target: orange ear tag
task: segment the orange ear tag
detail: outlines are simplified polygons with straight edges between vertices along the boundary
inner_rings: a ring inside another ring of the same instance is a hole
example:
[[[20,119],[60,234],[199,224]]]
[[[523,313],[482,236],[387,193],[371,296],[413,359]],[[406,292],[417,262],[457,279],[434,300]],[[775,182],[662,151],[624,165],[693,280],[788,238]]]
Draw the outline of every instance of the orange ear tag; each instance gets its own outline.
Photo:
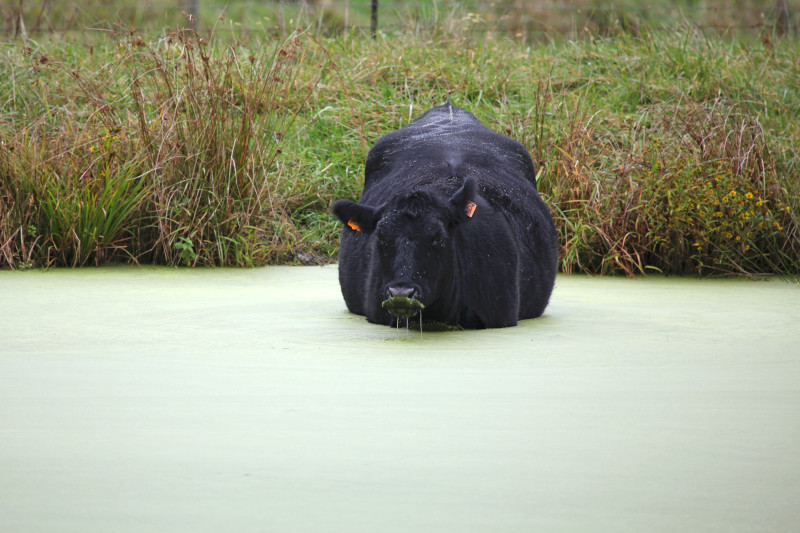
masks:
[[[471,201],[466,204],[465,211],[466,215],[471,218],[473,215],[476,209],[477,205]]]
[[[348,222],[347,224],[352,230],[357,231],[363,231],[361,227],[355,220],[351,218]]]

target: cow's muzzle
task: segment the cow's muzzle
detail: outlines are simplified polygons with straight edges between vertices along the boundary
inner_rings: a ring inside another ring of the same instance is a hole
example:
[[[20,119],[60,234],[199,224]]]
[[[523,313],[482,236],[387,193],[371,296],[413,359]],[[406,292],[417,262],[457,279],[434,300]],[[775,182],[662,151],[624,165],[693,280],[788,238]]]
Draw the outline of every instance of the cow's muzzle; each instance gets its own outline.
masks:
[[[392,315],[396,317],[410,318],[414,316],[425,307],[420,300],[414,298],[416,291],[413,287],[390,287],[388,290],[389,298],[382,302],[382,307],[386,309]]]

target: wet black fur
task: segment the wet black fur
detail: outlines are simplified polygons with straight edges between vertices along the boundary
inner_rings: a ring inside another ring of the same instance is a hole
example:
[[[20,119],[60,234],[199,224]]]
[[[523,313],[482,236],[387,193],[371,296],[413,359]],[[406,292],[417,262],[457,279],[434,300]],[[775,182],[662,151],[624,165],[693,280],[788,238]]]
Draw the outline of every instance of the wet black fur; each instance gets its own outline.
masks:
[[[534,167],[530,155],[520,143],[487,129],[470,112],[448,105],[433,108],[402,129],[387,134],[374,145],[367,156],[364,191],[359,203],[340,199],[331,210],[344,224],[339,257],[340,286],[348,309],[377,324],[395,324],[395,320],[380,304],[389,297],[389,288],[414,288],[414,297],[425,305],[423,320],[474,328],[514,326],[518,320],[540,316],[549,302],[557,268],[557,239],[550,213],[537,192]],[[478,205],[473,216],[468,218],[465,209],[470,201]],[[356,232],[346,224],[352,220],[362,229]]]

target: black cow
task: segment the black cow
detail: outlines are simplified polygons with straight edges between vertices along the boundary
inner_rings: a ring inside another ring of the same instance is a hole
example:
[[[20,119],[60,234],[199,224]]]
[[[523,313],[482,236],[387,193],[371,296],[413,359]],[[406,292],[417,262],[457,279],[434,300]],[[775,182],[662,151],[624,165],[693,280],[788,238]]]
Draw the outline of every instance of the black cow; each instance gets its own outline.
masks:
[[[408,125],[381,138],[370,150],[366,162],[364,190],[360,203],[339,199],[331,210],[344,223],[339,256],[339,279],[346,305],[351,312],[366,316],[370,322],[395,325],[420,312],[421,320],[478,328],[514,326],[518,320],[541,316],[549,301],[557,269],[557,238],[550,213],[537,192],[534,164],[523,144],[487,129],[473,114],[449,104],[432,108]]]

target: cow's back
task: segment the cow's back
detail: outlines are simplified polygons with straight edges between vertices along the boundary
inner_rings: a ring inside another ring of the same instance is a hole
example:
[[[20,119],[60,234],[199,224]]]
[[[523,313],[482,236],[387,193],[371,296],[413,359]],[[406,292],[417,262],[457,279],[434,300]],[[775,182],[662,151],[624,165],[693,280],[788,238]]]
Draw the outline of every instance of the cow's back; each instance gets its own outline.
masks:
[[[478,174],[498,168],[506,169],[511,176],[522,177],[536,187],[535,169],[529,153],[521,143],[486,128],[471,112],[446,104],[431,109],[401,129],[388,133],[376,142],[368,154],[365,170],[365,193],[389,176],[403,180],[404,185],[418,185],[425,186],[432,176],[446,178],[453,174],[463,179],[467,173]],[[394,185],[388,184],[389,190]]]

